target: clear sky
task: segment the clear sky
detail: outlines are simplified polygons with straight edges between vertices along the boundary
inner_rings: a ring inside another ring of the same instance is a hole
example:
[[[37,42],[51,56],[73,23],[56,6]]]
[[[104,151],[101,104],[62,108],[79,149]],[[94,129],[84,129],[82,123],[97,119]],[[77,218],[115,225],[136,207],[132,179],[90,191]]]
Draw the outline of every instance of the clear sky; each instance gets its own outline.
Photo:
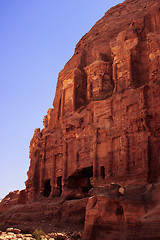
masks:
[[[25,188],[24,182],[27,180],[27,173],[29,166],[29,145],[35,128],[43,128],[43,117],[46,115],[47,111],[52,105],[55,93],[56,85],[58,74],[63,68],[67,61],[72,57],[76,45],[83,35],[88,32],[93,25],[102,17],[109,8],[119,3],[123,2],[123,0],[54,0],[0,0],[0,129],[0,199],[11,191]]]

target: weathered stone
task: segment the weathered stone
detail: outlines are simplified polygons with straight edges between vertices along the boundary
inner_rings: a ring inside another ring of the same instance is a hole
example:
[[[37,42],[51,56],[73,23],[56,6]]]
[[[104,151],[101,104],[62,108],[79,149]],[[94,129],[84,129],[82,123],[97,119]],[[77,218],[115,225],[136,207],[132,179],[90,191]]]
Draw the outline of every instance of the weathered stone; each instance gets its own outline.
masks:
[[[32,234],[25,234],[25,237],[32,237]]]
[[[7,228],[6,230],[7,234],[8,232],[12,232],[13,228]]]
[[[159,2],[155,0],[132,1],[128,0],[112,9],[107,13],[77,45],[74,55],[59,75],[53,109],[49,109],[44,119],[44,130],[36,129],[30,145],[30,156],[31,160],[26,187],[28,200],[33,201],[42,196],[47,197],[56,197],[66,193],[68,187],[70,195],[76,196],[75,190],[79,193],[87,193],[91,188],[99,185],[104,186],[113,182],[125,185],[132,183],[144,183],[158,181],[160,172],[159,155],[159,130],[160,126],[159,111],[160,94],[159,89],[159,78],[160,27]],[[114,20],[118,17],[118,21]]]
[[[125,189],[121,187],[119,189],[119,193],[122,195],[124,195],[125,191]]]
[[[27,202],[27,195],[26,190],[21,190],[19,194],[17,204],[26,204]]]
[[[19,238],[23,238],[23,235],[21,234],[16,234],[16,237]],[[31,235],[31,237],[32,237],[32,236]]]
[[[12,231],[13,233],[18,234],[22,231],[21,230],[16,228],[15,227]]]
[[[55,236],[55,233],[49,233],[48,236],[52,238],[55,238],[56,234]]]
[[[151,188],[147,185],[142,185],[140,186],[136,185],[128,186],[125,190],[124,196],[112,196],[112,198],[104,193],[100,195],[98,194],[90,198],[87,205],[86,210],[85,226],[84,231],[83,238],[84,240],[99,239],[110,239],[108,240],[117,239],[123,240],[128,239],[158,239],[159,235],[159,228],[160,224],[159,209],[160,204],[158,200],[160,196],[160,183]]]
[[[50,222],[58,228],[65,224],[84,224],[84,216],[86,212],[85,220],[84,239],[94,239],[98,240],[105,239],[128,239],[160,239],[159,230],[160,226],[158,196],[159,198],[160,162],[160,61],[160,0],[126,0],[125,2],[109,10],[105,15],[77,44],[74,55],[59,74],[53,108],[49,109],[44,119],[44,129],[35,129],[34,135],[30,143],[30,166],[26,183],[26,190],[20,194],[18,203],[22,204],[27,203],[26,207],[18,205],[0,216],[3,227],[8,224],[22,224],[23,229],[29,228],[34,230],[36,222],[43,229],[51,229],[53,226],[45,223]],[[92,196],[88,201],[88,196]]]
[[[6,231],[7,233],[12,234],[12,233],[15,234],[20,234],[21,230],[16,228],[7,228]]]
[[[20,192],[21,191],[18,190],[11,192],[4,197],[0,203],[0,213],[4,212],[10,208],[11,207],[17,204],[18,199]]]

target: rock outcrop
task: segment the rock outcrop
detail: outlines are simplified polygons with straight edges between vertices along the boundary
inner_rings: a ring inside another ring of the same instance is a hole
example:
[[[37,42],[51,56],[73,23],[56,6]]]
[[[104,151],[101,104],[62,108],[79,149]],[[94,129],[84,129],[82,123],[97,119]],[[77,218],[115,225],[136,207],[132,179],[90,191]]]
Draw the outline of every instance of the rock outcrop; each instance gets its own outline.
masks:
[[[1,215],[0,219],[4,222],[1,226],[6,227],[11,224],[19,227],[20,221],[28,227],[39,220],[39,226],[43,229],[47,226],[49,232],[54,225],[57,218],[60,224],[76,223],[83,225],[85,220],[85,225],[83,237],[86,240],[117,239],[156,240],[160,239],[159,196],[160,188],[158,183],[160,179],[160,0],[126,0],[125,2],[110,9],[80,41],[76,47],[74,55],[59,74],[53,108],[48,110],[47,114],[44,118],[44,129],[36,129],[30,144],[30,166],[26,183],[26,190],[20,194],[19,203],[23,204],[27,202],[27,205],[18,205]],[[45,222],[51,222],[49,227]]]
[[[119,193],[120,188],[116,185],[112,185],[108,188],[94,189],[93,196],[89,200],[86,208],[86,212],[84,232],[83,239],[86,240],[99,239],[97,240],[105,239],[114,240],[112,239],[126,240],[133,239],[138,240],[143,239],[147,240],[148,239],[159,239],[160,235],[159,226],[160,228],[160,184],[140,185],[128,185],[124,190],[123,194]]]
[[[61,198],[56,198],[58,199],[50,200],[48,199],[35,202],[28,204],[18,204],[8,210],[0,215],[0,230],[5,231],[7,227],[20,228],[23,233],[33,233],[36,229],[40,229],[47,233],[54,232],[65,232],[63,231],[69,232],[82,231],[84,226],[85,218],[86,206],[89,198],[77,199],[69,200],[65,201]]]
[[[21,191],[18,190],[11,192],[4,197],[0,203],[0,213],[4,212],[13,206],[17,204],[20,192]]]
[[[4,197],[0,203],[0,213],[2,213],[6,211],[11,208],[11,207],[16,205],[19,204],[26,204],[27,202],[27,197],[26,190],[20,190],[22,191],[16,190],[12,192],[11,192]]]

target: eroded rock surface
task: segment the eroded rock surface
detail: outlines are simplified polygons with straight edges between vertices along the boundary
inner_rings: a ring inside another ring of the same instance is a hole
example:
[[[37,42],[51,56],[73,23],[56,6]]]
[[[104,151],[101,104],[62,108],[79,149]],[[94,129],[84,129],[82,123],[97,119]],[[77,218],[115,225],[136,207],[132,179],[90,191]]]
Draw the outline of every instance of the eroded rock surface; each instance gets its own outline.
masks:
[[[56,225],[71,224],[72,226],[85,223],[83,238],[87,240],[92,239],[99,240],[103,239],[114,240],[119,239],[156,240],[160,238],[159,200],[160,160],[160,4],[159,0],[126,0],[125,2],[110,9],[77,44],[74,55],[59,74],[53,108],[48,110],[47,114],[44,118],[44,129],[35,129],[34,135],[30,143],[30,166],[26,183],[26,189],[20,195],[18,205],[4,213],[0,215],[1,227],[4,228],[10,225],[17,226],[21,225],[24,230],[35,228],[35,223],[43,229],[51,230]]]
[[[160,106],[160,72],[159,68],[160,46],[160,8],[159,1],[151,0],[133,1],[129,0],[109,10],[81,40],[76,47],[74,55],[59,74],[56,93],[53,105],[54,109],[50,109],[44,119],[44,130],[36,129],[30,145],[30,154],[31,162],[26,183],[27,198],[30,203],[41,197],[53,197],[67,194],[76,196],[76,194],[83,195],[87,193],[91,187],[108,184],[113,182],[125,185],[132,183],[145,183],[158,181],[160,173]]]
[[[62,232],[64,231],[69,232],[82,231],[84,226],[85,218],[86,206],[89,198],[77,199],[69,200],[65,201],[61,198],[59,198],[52,200],[47,199],[35,202],[28,204],[18,204],[8,210],[0,215],[0,230],[5,231],[7,227],[20,228],[23,233],[33,233],[36,229],[40,229],[47,233],[53,232]]]
[[[84,229],[83,240],[93,240],[91,239],[99,240],[106,239],[111,240],[116,239],[122,240],[137,239],[135,240],[144,239],[159,239],[160,235],[160,201],[159,203],[160,195],[160,184],[140,185],[128,185],[124,190],[123,195],[119,191],[120,187],[114,184],[106,188],[98,188],[90,192],[94,195],[89,199],[86,209],[85,225]]]
[[[11,207],[15,205],[16,203],[17,205],[18,199],[20,192],[21,191],[17,190],[12,192],[11,192],[4,197],[0,203],[0,213],[4,212],[10,208]]]
[[[11,192],[4,197],[0,203],[0,214],[6,211],[17,204],[26,204],[27,202],[27,195],[26,190],[20,190],[22,191],[17,190],[12,192]]]

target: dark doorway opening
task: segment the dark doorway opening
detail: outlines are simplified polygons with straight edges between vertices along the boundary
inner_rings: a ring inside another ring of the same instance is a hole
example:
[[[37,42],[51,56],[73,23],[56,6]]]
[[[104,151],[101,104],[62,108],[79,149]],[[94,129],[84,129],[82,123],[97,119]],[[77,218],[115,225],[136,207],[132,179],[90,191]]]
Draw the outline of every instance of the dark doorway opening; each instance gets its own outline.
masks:
[[[58,177],[57,178],[57,186],[59,193],[59,197],[61,195],[62,191],[62,176]]]
[[[74,189],[80,192],[84,193],[88,193],[89,191],[92,187],[91,183],[90,182],[90,177],[93,177],[93,166],[92,166],[90,167],[89,167],[81,169],[76,170],[75,173],[68,178],[67,185],[69,189]]]
[[[105,179],[105,167],[103,166],[101,166],[100,171],[101,171],[101,175],[102,179]]]
[[[44,183],[43,196],[45,197],[49,197],[50,193],[51,193],[51,189],[50,180],[46,180]]]

